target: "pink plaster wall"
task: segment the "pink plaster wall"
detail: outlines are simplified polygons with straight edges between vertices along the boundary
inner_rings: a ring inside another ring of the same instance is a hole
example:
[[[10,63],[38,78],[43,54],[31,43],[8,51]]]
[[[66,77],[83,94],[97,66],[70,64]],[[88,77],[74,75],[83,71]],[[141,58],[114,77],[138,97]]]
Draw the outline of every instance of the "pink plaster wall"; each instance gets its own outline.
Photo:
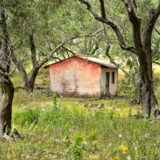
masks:
[[[101,70],[101,66],[98,64],[82,59],[78,57],[72,57],[67,59],[49,66],[50,74],[50,85],[51,91],[53,91],[60,95],[67,96],[86,97],[96,96],[100,96],[100,86]]]

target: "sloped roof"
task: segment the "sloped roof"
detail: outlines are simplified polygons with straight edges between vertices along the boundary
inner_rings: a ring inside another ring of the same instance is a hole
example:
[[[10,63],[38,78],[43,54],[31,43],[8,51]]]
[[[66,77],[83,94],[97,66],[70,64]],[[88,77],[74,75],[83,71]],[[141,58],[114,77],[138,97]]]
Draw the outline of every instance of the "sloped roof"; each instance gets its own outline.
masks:
[[[96,63],[108,68],[113,68],[117,69],[117,67],[115,65],[108,62],[106,60],[97,58],[98,57],[89,56],[75,55],[77,56],[68,57],[70,58],[74,57],[78,57],[88,61]],[[51,65],[54,64],[58,63],[66,59],[62,59],[61,61],[57,62],[51,62],[47,65],[43,67],[46,68]]]
[[[86,56],[76,56],[82,58],[95,63],[99,64],[108,68],[117,68],[115,65],[110,63],[103,59],[100,59],[96,57]]]

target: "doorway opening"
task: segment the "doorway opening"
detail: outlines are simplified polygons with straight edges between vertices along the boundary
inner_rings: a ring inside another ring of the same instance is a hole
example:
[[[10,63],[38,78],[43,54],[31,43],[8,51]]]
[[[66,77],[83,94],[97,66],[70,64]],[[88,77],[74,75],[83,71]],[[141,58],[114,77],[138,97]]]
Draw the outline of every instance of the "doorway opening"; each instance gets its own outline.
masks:
[[[110,81],[110,73],[108,72],[106,72],[106,96],[109,96],[110,94],[109,89],[110,85],[109,87]]]

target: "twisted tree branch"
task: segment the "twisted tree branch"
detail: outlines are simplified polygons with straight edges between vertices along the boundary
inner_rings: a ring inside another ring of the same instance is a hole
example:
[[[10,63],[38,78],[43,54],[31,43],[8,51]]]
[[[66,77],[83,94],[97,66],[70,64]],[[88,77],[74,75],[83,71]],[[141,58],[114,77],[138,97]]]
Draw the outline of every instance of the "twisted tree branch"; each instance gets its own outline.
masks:
[[[119,42],[120,47],[125,50],[127,50],[135,54],[137,54],[135,48],[133,46],[127,45],[126,44],[118,26],[111,21],[107,19],[107,17],[105,15],[105,11],[104,4],[103,0],[100,0],[101,9],[102,9],[101,11],[102,17],[97,14],[93,9],[91,5],[88,1],[84,0],[78,0],[82,3],[86,5],[88,10],[89,10],[96,20],[97,20],[105,24],[110,26],[116,35]]]

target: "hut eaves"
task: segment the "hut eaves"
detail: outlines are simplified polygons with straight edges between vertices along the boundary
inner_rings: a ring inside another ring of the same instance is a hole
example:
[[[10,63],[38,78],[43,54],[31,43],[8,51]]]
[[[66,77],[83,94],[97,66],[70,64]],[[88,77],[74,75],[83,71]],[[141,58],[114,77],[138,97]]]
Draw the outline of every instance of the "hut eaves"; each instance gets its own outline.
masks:
[[[68,58],[77,57],[84,59],[84,60],[96,63],[108,68],[115,68],[116,70],[117,67],[115,65],[108,62],[102,59],[100,59],[96,57],[86,56],[85,56],[78,55],[74,56]],[[61,61],[55,62],[51,62],[47,65],[43,67],[45,68],[49,67],[51,64],[55,64],[60,62],[66,59],[62,59]]]

